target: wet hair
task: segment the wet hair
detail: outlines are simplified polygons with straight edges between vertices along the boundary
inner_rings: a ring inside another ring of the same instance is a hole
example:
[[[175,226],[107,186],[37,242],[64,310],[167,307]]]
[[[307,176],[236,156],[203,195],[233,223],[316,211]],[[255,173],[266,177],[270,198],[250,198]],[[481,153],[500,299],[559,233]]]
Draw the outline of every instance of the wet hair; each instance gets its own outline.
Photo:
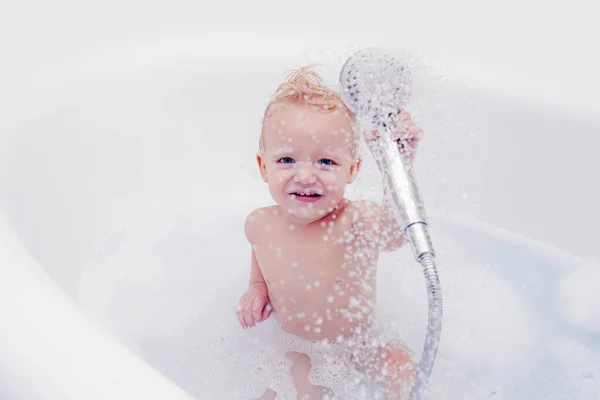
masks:
[[[318,73],[310,70],[312,65],[300,67],[300,68],[289,73],[287,79],[277,89],[272,96],[266,108],[261,124],[261,133],[259,141],[259,151],[264,152],[264,139],[265,123],[277,105],[282,104],[296,104],[300,103],[312,106],[325,113],[330,113],[338,110],[346,115],[354,125],[355,119],[354,114],[346,107],[339,93],[325,85]]]

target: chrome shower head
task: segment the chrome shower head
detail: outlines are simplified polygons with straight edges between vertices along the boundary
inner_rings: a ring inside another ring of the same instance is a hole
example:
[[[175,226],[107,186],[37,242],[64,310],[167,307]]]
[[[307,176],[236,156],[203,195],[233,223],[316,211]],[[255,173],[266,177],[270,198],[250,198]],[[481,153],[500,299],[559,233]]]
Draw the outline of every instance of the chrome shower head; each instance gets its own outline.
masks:
[[[411,94],[412,74],[407,64],[403,62],[401,57],[398,57],[387,49],[373,48],[368,48],[360,51],[351,56],[344,64],[340,73],[339,80],[341,87],[341,96],[347,107],[360,119],[365,119],[377,123],[386,123],[385,119],[391,114],[395,114],[408,103]]]

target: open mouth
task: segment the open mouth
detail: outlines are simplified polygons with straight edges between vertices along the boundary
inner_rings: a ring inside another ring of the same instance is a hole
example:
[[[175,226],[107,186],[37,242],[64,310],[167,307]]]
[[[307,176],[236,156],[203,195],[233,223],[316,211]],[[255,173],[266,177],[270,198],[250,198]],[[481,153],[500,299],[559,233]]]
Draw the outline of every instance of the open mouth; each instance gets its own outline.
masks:
[[[309,193],[297,192],[293,192],[289,194],[291,195],[293,199],[304,202],[314,202],[319,200],[323,195],[319,193]]]
[[[310,197],[315,198],[322,197],[322,195],[317,193],[311,193],[307,194],[305,193],[295,192],[290,194],[293,195],[297,197]]]

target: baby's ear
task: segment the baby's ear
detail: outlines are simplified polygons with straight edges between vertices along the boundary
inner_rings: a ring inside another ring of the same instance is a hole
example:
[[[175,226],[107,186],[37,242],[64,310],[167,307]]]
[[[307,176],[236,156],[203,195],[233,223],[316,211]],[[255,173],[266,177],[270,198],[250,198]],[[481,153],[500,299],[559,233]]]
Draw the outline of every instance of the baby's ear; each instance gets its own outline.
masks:
[[[266,169],[266,166],[263,155],[260,151],[256,154],[256,158],[257,162],[260,172],[262,178],[265,183],[269,181],[268,180]]]
[[[347,183],[350,184],[355,180],[358,175],[360,168],[362,164],[362,159],[358,157],[357,161],[350,166],[350,172]]]

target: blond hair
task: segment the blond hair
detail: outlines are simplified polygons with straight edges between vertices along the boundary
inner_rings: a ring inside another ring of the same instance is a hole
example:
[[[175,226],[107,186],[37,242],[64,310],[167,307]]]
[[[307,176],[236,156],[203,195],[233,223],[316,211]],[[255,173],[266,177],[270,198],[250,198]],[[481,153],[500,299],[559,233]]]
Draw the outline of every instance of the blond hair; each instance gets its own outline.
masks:
[[[354,115],[344,104],[339,93],[325,85],[318,73],[310,70],[313,65],[307,65],[300,68],[289,73],[286,81],[279,86],[272,96],[266,108],[261,124],[261,133],[259,141],[259,150],[264,153],[264,139],[265,123],[276,105],[284,103],[292,104],[301,103],[313,106],[323,112],[328,113],[338,110],[344,113],[354,122]]]

